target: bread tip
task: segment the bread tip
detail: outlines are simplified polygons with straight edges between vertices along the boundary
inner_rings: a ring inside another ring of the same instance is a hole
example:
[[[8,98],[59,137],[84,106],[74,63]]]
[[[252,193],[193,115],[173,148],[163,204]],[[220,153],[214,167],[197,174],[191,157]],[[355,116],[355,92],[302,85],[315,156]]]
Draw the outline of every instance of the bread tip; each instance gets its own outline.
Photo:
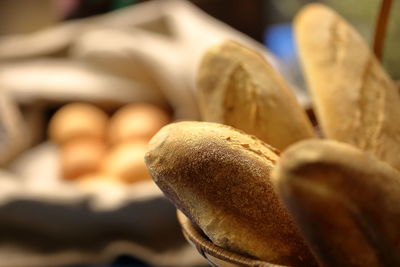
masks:
[[[325,15],[328,15],[333,13],[332,9],[326,5],[321,3],[312,3],[305,5],[297,14],[294,19],[294,26],[301,25],[304,20],[311,18],[316,17],[319,19]]]
[[[151,150],[156,148],[157,147],[167,138],[170,124],[163,127],[157,132],[153,136],[149,141],[148,144],[148,150]]]
[[[191,122],[184,121],[180,122],[176,122],[168,124],[164,126],[152,137],[148,143],[147,150],[145,154],[145,162],[148,168],[150,169],[149,167],[150,165],[155,152],[159,150],[170,136],[172,131],[173,131],[182,127],[181,126],[189,123]]]
[[[273,171],[274,180],[289,179],[293,176],[291,174],[296,172],[300,168],[302,168],[306,165],[313,164],[321,161],[325,156],[333,151],[333,147],[337,147],[340,143],[336,141],[330,140],[309,139],[307,140],[301,141],[291,146],[285,151],[281,155],[279,163]]]
[[[218,51],[223,51],[225,48],[230,47],[239,47],[241,46],[238,42],[231,39],[227,39],[213,45],[208,49],[207,53],[215,53],[219,54],[220,52]]]

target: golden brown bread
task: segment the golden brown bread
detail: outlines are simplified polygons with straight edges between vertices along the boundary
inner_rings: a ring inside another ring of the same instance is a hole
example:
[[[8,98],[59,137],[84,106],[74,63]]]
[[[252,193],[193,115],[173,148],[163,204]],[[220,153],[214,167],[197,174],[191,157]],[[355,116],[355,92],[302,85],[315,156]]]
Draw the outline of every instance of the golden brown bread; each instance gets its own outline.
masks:
[[[264,260],[273,263],[295,266],[314,266],[313,258],[287,213],[279,201],[273,189],[270,179],[270,172],[279,158],[278,151],[252,136],[243,133],[231,127],[215,123],[199,122],[182,122],[167,125],[153,137],[149,145],[149,150],[145,157],[146,163],[154,180],[169,199],[187,216],[202,229],[207,236],[216,244],[227,249]]]
[[[126,183],[134,183],[140,181],[146,180],[150,180],[150,176],[146,167],[144,160],[144,156],[147,150],[147,143],[142,140],[137,140],[123,143],[114,146],[106,157],[102,169],[104,172],[117,177],[122,181]]]
[[[400,174],[386,163],[380,161],[373,156],[349,145],[333,141],[314,140],[297,143],[284,152],[272,175],[275,184],[281,197],[298,224],[322,266],[400,266]]]
[[[268,62],[260,54],[233,41],[227,41],[209,49],[204,56],[199,69],[197,82],[199,106],[202,120],[227,124],[253,135],[279,149],[283,149],[297,141],[315,136],[311,124],[307,118],[305,113],[286,83]]]
[[[77,103],[71,103],[64,106],[55,113],[50,122],[48,132],[50,139],[51,139],[59,144],[63,144],[74,139],[89,138],[105,140],[105,138],[108,121],[108,117],[106,113],[92,104],[75,102]]]
[[[61,171],[64,178],[73,180],[79,178],[84,175],[94,173],[100,170],[106,156],[107,146],[101,141],[97,139],[93,138],[80,138],[71,140],[63,144],[60,148],[60,159]]]
[[[400,170],[400,95],[396,86],[381,66],[361,36],[342,18],[332,10],[320,4],[311,4],[303,9],[295,19],[295,30],[298,43],[299,51],[313,99],[319,123],[326,137],[354,145],[362,150],[371,152],[384,161],[388,162],[396,168]]]
[[[114,113],[110,120],[108,130],[108,137],[111,144],[116,144],[136,140],[142,140],[147,142],[158,130],[169,122],[168,114],[160,108],[154,105],[142,103],[137,103],[124,106]]]

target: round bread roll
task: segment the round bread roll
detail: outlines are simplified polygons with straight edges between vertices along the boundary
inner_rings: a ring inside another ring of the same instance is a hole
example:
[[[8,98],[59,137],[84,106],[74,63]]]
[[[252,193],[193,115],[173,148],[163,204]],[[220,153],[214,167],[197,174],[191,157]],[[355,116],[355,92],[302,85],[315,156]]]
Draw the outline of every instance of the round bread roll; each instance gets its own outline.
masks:
[[[73,103],[64,106],[55,113],[50,122],[49,129],[49,138],[60,144],[65,143],[73,139],[78,138],[91,137],[100,139],[104,139],[105,137],[108,120],[108,116],[100,109],[93,105],[84,103]]]
[[[109,173],[118,177],[123,181],[127,183],[132,183],[144,180],[151,179],[144,161],[144,156],[147,150],[147,142],[135,141],[137,142],[130,142],[121,144],[112,149],[107,158],[105,162],[103,170],[108,173]]]
[[[169,122],[169,116],[161,109],[153,105],[147,104],[131,104],[119,109],[113,116],[110,121],[109,132],[109,139],[112,144],[125,142],[125,141],[141,139],[148,141],[158,130]]]
[[[207,236],[217,245],[238,253],[255,257],[272,263],[293,266],[316,266],[315,261],[293,223],[291,218],[275,193],[270,177],[271,171],[279,158],[278,151],[252,136],[243,133],[231,127],[215,123],[199,122],[180,122],[166,126],[154,136],[149,144],[149,150],[145,157],[147,165],[154,180],[167,197],[189,218],[202,229]]]
[[[101,167],[106,154],[106,145],[98,139],[84,138],[72,140],[66,143],[61,147],[61,165],[63,177],[67,179],[75,179],[83,175],[94,172],[98,171]]]

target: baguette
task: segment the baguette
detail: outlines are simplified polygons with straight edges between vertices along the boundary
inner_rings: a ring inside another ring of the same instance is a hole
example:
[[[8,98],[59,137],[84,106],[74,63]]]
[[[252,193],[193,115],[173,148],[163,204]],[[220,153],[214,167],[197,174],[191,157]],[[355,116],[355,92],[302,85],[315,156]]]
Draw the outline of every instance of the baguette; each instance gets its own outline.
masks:
[[[197,79],[199,108],[203,120],[225,124],[235,127],[255,136],[269,144],[281,150],[293,143],[303,139],[315,137],[312,126],[305,113],[286,83],[267,61],[260,54],[233,41],[227,41],[209,49],[204,56],[200,65]]]
[[[328,138],[351,144],[361,149],[372,153],[382,160],[387,162],[396,168],[400,170],[400,97],[397,86],[386,73],[360,35],[342,18],[332,10],[320,4],[311,4],[303,9],[297,16],[295,20],[295,30],[301,59],[314,103],[317,117],[324,135]]]
[[[302,230],[304,235],[314,252],[321,266],[400,266],[400,173],[381,160],[352,146],[334,141],[319,141],[315,140],[298,143],[285,151],[273,172],[272,178],[282,199]]]
[[[269,178],[272,169],[279,158],[278,151],[260,141],[256,138],[224,125],[204,122],[181,122],[167,125],[153,137],[149,144],[149,150],[145,157],[146,163],[155,182],[169,199],[189,218],[204,231],[207,236],[217,245],[229,250],[273,263],[294,266],[315,266],[313,258],[287,213],[276,196]]]

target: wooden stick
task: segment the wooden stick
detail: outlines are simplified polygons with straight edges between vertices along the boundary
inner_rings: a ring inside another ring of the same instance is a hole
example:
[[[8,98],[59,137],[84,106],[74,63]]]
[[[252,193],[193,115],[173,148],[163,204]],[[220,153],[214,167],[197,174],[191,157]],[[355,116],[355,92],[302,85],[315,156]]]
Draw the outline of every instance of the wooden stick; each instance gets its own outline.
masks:
[[[382,1],[379,14],[377,18],[373,45],[373,49],[376,56],[380,61],[382,60],[382,56],[385,37],[387,30],[387,25],[390,11],[393,0],[383,0]]]

